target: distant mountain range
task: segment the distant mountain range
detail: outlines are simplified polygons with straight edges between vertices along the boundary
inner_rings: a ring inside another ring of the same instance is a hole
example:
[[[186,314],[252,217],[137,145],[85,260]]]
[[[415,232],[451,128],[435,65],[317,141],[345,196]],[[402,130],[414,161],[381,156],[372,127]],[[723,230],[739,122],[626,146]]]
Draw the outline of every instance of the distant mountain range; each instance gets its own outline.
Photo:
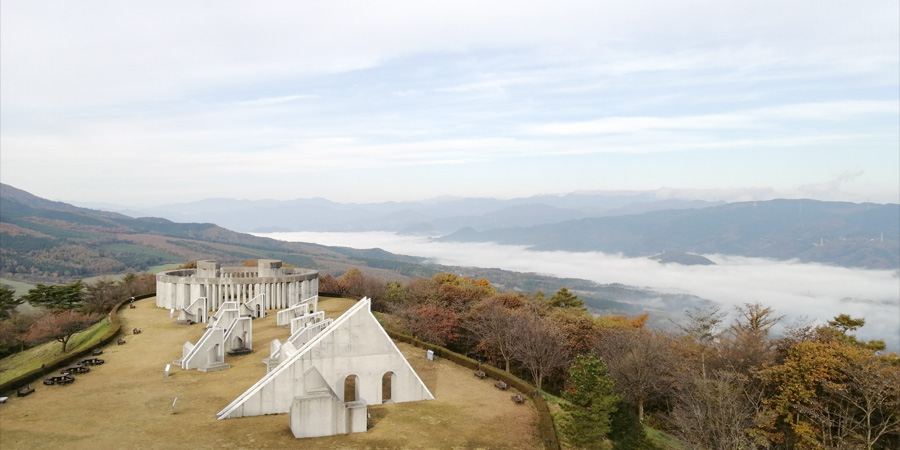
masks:
[[[648,256],[670,251],[699,254],[721,254],[823,263],[849,267],[896,269],[900,266],[900,205],[861,204],[807,200],[773,200],[761,202],[743,202],[705,208],[659,211],[624,216],[589,218],[532,226],[510,227],[480,231],[468,227],[439,239],[443,241],[472,242],[491,242],[514,245],[526,245],[538,250],[597,251],[622,254],[626,256]]]
[[[123,214],[96,210],[44,199],[8,185],[0,184],[0,277],[29,282],[61,283],[94,276],[147,271],[158,265],[179,264],[198,259],[215,259],[226,265],[236,265],[249,259],[274,258],[296,266],[317,269],[324,273],[340,274],[352,267],[362,268],[366,274],[388,280],[405,280],[430,277],[436,273],[448,272],[476,278],[485,276],[497,289],[524,292],[540,291],[551,293],[565,286],[574,291],[597,312],[635,314],[642,312],[641,302],[651,302],[655,307],[677,312],[693,305],[706,304],[706,300],[688,294],[659,292],[617,284],[601,285],[590,281],[570,278],[563,279],[537,274],[526,274],[503,270],[445,266],[428,263],[422,258],[392,254],[380,249],[359,249],[323,246],[311,243],[291,243],[231,231],[211,223],[177,223],[162,218],[148,217],[134,218]]]
[[[225,264],[235,265],[250,259],[275,258],[296,266],[341,272],[351,267],[370,267],[376,275],[379,270],[407,272],[409,276],[430,276],[434,269],[419,265],[424,259],[393,254],[376,249],[362,250],[298,243],[291,243],[234,232],[210,223],[176,223],[166,219],[149,217],[133,218],[122,214],[95,210],[47,200],[8,185],[0,184],[0,270],[4,277],[32,281],[61,282],[98,275],[146,271],[155,265],[179,264],[198,259],[216,259]],[[392,273],[391,278],[399,277]]]
[[[218,198],[186,203],[173,204],[140,210],[95,203],[89,206],[137,217],[151,216],[164,218],[177,222],[211,222],[229,229],[245,232],[308,231],[382,231],[434,235],[448,234],[466,227],[478,230],[518,226],[532,226],[585,218],[615,216],[665,210],[705,208],[725,203],[680,199],[660,199],[655,192],[612,191],[539,196],[506,200],[483,198],[452,199],[447,198],[428,201],[357,204],[339,203],[320,198],[288,200],[241,200]]]

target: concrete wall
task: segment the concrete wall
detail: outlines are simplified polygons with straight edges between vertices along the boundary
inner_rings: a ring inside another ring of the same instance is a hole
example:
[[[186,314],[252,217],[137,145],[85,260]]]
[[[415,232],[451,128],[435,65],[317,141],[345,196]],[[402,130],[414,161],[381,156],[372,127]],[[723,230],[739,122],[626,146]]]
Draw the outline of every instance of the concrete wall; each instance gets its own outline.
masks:
[[[290,411],[294,398],[309,395],[322,388],[323,382],[341,402],[345,402],[344,383],[348,376],[356,376],[356,401],[362,401],[367,404],[380,404],[385,400],[382,396],[382,383],[386,374],[391,380],[391,402],[401,402],[433,399],[433,396],[371,313],[369,299],[363,299],[290,356],[281,355],[279,364],[218,414],[219,419],[268,414],[286,413]]]
[[[363,402],[343,403],[330,391],[298,397],[293,400],[290,413],[290,424],[291,430],[296,438],[302,438],[328,436],[332,435],[365,432],[367,428],[367,408]]]

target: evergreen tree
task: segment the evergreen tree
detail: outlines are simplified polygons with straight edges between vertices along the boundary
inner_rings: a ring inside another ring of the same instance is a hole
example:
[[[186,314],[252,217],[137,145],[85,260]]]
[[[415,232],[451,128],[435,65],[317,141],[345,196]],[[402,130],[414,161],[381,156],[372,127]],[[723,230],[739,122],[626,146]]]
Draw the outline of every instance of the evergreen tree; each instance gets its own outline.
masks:
[[[607,437],[611,429],[611,414],[617,410],[616,403],[621,399],[613,390],[614,381],[610,376],[605,362],[593,354],[577,355],[569,370],[569,378],[562,397],[569,402],[562,405],[568,416],[563,429],[569,443],[575,447],[593,449],[608,448]]]
[[[0,285],[0,320],[4,320],[9,318],[18,305],[22,304],[24,300],[20,298],[16,299],[14,290],[5,285]]]
[[[46,308],[55,311],[73,310],[82,306],[82,296],[84,292],[84,286],[81,280],[74,283],[66,285],[46,285],[39,283],[26,294],[21,297],[33,306]]]

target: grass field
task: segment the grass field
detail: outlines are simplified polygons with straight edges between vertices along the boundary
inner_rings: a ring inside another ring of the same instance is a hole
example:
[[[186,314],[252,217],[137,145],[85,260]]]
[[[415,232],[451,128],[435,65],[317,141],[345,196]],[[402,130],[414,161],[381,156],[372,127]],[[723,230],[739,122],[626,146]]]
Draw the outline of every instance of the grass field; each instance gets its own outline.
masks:
[[[285,340],[290,330],[275,326],[275,314],[253,321],[254,353],[225,359],[233,367],[221,372],[182,371],[174,367],[169,378],[164,377],[164,366],[179,358],[184,341],[196,342],[203,332],[201,325],[175,326],[167,310],[155,308],[154,297],[136,302],[137,309],[122,309],[123,329],[142,328],[142,334],[125,336],[126,345],[109,345],[102,356],[106,364],[97,366],[68,386],[33,385],[37,392],[25,398],[12,397],[0,409],[0,449],[185,448],[279,448],[298,447],[331,449],[354,448],[496,448],[537,449],[542,447],[536,436],[536,415],[532,404],[517,405],[510,400],[511,393],[496,390],[490,380],[479,380],[468,370],[444,360],[426,361],[424,351],[401,343],[397,345],[437,399],[432,401],[370,406],[370,429],[365,433],[301,440],[293,438],[287,414],[217,420],[214,415],[266,373],[261,359],[268,356],[268,343],[274,338]],[[336,317],[354,302],[344,299],[324,299],[319,305],[328,317]]]

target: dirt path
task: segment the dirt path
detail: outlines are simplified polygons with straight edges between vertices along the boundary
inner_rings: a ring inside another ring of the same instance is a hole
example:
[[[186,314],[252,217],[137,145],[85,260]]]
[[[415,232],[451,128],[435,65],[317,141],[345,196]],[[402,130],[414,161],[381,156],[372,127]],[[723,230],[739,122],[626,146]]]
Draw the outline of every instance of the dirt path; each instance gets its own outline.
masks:
[[[268,343],[273,339],[286,340],[289,330],[275,326],[275,314],[253,321],[254,353],[225,359],[231,369],[210,373],[183,371],[173,366],[169,378],[164,377],[165,365],[180,357],[184,341],[196,342],[203,333],[202,326],[175,326],[167,310],[155,308],[154,297],[136,302],[137,309],[122,309],[127,344],[106,346],[101,357],[107,364],[93,367],[90,373],[77,376],[76,382],[68,386],[34,385],[36,393],[24,398],[10,398],[7,404],[0,405],[0,446],[3,450],[20,449],[172,448],[177,447],[208,448],[282,448],[304,446],[311,448],[541,448],[535,432],[536,415],[532,404],[516,405],[510,399],[510,393],[497,391],[490,380],[478,380],[466,369],[444,360],[427,361],[423,350],[403,344],[397,345],[435,396],[435,401],[373,406],[369,408],[371,429],[364,433],[299,441],[291,434],[288,414],[217,420],[215,414],[265,374],[265,366],[259,361],[268,355]],[[352,304],[350,300],[328,299],[319,304],[329,317],[335,317]],[[130,329],[142,328],[142,334],[132,335]]]

